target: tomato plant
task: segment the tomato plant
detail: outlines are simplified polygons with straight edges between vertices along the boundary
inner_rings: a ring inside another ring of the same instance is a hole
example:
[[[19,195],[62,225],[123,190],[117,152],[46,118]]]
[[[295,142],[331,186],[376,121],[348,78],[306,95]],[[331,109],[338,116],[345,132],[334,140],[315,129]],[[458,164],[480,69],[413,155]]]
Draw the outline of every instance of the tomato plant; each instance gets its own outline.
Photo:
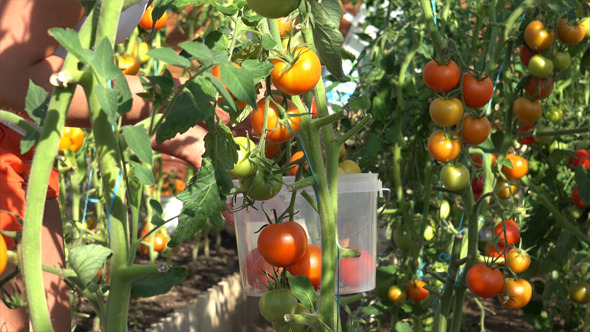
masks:
[[[270,74],[271,81],[278,90],[288,95],[294,96],[303,94],[308,92],[315,87],[321,77],[321,63],[318,57],[314,51],[304,46],[292,48],[293,57],[295,58],[293,63],[289,64],[289,62],[283,59],[275,59],[270,62],[275,66]]]
[[[338,277],[344,284],[353,287],[357,287],[365,283],[373,274],[372,272],[374,264],[373,259],[367,251],[359,247],[348,247],[351,249],[356,249],[360,251],[360,257],[341,258],[339,262]]]
[[[119,69],[124,73],[122,74],[130,75],[134,75],[138,74],[140,68],[140,64],[139,60],[135,57],[131,55],[125,55],[127,56],[122,56],[118,58],[118,63]]]
[[[135,42],[132,46],[131,50],[131,54],[135,57],[141,62],[139,63],[145,63],[149,60],[150,56],[146,54],[150,49],[150,45],[149,47],[148,43],[142,41],[138,46],[137,42]]]
[[[166,12],[163,13],[161,17],[156,20],[156,22],[153,21],[152,13],[154,8],[149,6],[145,11],[138,25],[141,29],[148,30],[152,30],[152,28],[155,30],[160,30],[166,25],[168,20],[168,16]]]
[[[529,62],[528,68],[530,74],[536,77],[541,78],[545,78],[552,74],[554,69],[553,61],[546,57],[540,54],[537,54],[532,56]]]
[[[526,123],[521,123],[523,124],[520,124],[517,130],[517,133],[521,133],[532,132],[534,128],[534,126],[530,124]],[[522,144],[529,145],[533,145],[536,141],[534,136],[530,135],[532,136],[523,136],[518,138],[518,141]]]
[[[461,132],[462,138],[464,143],[474,145],[478,145],[482,143],[489,137],[491,130],[491,124],[486,116],[476,118],[471,115],[466,115],[463,119],[463,126]]]
[[[454,191],[458,191],[464,188],[469,184],[470,178],[470,172],[464,164],[446,164],[442,169],[440,174],[440,178],[444,186],[450,190]]]
[[[167,239],[165,235],[161,233],[158,233],[154,234],[154,250],[158,252],[162,251],[166,246],[167,244]]]
[[[307,248],[307,235],[304,228],[298,223],[293,221],[274,223],[269,224],[263,228],[258,237],[257,244],[260,253],[265,260],[272,265],[278,267],[286,267],[293,264],[303,257]]]
[[[451,136],[451,134],[441,130],[437,130],[430,135],[428,142],[428,150],[433,158],[440,162],[446,162],[451,161],[457,158],[461,152],[461,143],[459,139],[456,135]]]
[[[245,268],[246,279],[248,283],[255,288],[261,290],[266,290],[268,286],[268,281],[273,275],[282,273],[282,268],[275,267],[267,262],[261,255],[258,248],[253,248],[246,256],[245,263],[244,270]]]
[[[291,12],[297,8],[301,0],[286,0],[278,2],[277,1],[259,0],[247,0],[248,6],[259,15],[267,18],[271,18],[275,19],[288,16]]]
[[[274,289],[268,291],[261,296],[259,303],[259,310],[262,316],[269,322],[280,322],[285,321],[283,317],[287,314],[293,314],[297,307],[297,297],[288,289]]]
[[[539,124],[536,127],[536,133],[534,136],[535,142],[539,143],[540,144],[550,144],[553,140],[554,137],[551,135],[539,135],[539,134],[553,131],[554,130],[550,127]]]
[[[560,41],[566,44],[570,45],[574,45],[579,43],[583,40],[586,35],[586,29],[581,25],[575,23],[573,24],[568,24],[568,18],[560,18],[557,25],[557,35]]]
[[[525,29],[524,34],[524,41],[531,49],[539,51],[544,51],[548,49],[552,46],[555,40],[555,34],[553,31],[549,31],[545,29],[545,25],[540,20],[534,20],[529,23]]]
[[[74,151],[74,152],[78,151],[83,144],[85,138],[85,134],[83,130],[77,127],[64,127],[60,140],[59,146],[59,150],[63,150],[70,149]]]
[[[498,297],[503,306],[510,309],[518,309],[522,308],[528,304],[532,296],[532,288],[530,284],[527,280],[523,279],[519,279],[515,280],[511,279],[506,279],[505,284],[502,290],[498,295]]]
[[[570,156],[568,156],[567,161],[568,166],[573,169],[575,169],[578,165],[582,165],[587,170],[590,166],[590,153],[585,149],[579,149],[574,152],[575,156],[576,157]]]
[[[541,118],[542,114],[542,105],[540,100],[531,100],[525,97],[519,97],[514,101],[512,106],[512,110],[516,119],[522,122],[531,124],[535,122]]]
[[[5,239],[4,241],[4,236],[0,234],[0,273],[1,275],[4,271],[7,264],[7,247]]]
[[[511,249],[507,254],[506,261],[506,265],[515,273],[521,273],[527,270],[531,264],[531,260],[530,256],[526,251],[519,249]]]
[[[241,187],[251,199],[258,200],[267,200],[277,195],[283,187],[282,177],[280,173],[273,171],[269,173],[260,168],[255,171],[254,175],[240,179],[240,183]]]
[[[256,170],[254,163],[249,159],[251,150],[255,147],[255,143],[250,139],[244,136],[234,137],[234,141],[238,146],[238,160],[234,164],[233,168],[227,171],[230,176],[238,178],[244,178],[253,175]]]
[[[338,165],[344,172],[345,174],[360,173],[361,173],[361,170],[359,166],[355,161],[348,159],[341,161]]]
[[[276,157],[282,152],[283,144],[284,143],[277,143],[267,142],[265,145],[265,157],[269,159],[272,159]]]
[[[531,99],[543,99],[548,97],[552,93],[554,86],[553,79],[550,77],[542,78],[538,78],[534,76],[530,76],[525,86],[525,92],[527,97]]]
[[[469,268],[466,275],[466,284],[470,291],[477,296],[485,298],[490,298],[497,295],[502,289],[504,285],[504,279],[502,274],[498,268],[491,268],[485,263],[476,263]]]
[[[512,183],[507,182],[503,179],[498,179],[494,187],[494,191],[495,191],[498,198],[504,199],[508,198],[514,195],[518,192],[518,187]]]
[[[294,134],[298,132],[301,120],[299,116],[300,112],[293,102],[290,101],[279,96],[274,96],[275,101],[269,101],[266,131],[266,138],[273,143],[282,143],[291,139]],[[256,107],[251,114],[251,121],[252,129],[257,136],[261,137],[263,133],[266,99],[260,99],[257,103]],[[282,102],[286,102],[285,108],[286,116],[286,120],[282,116],[278,104],[282,106]]]
[[[574,204],[578,207],[583,209],[590,208],[590,203],[586,204],[582,200],[580,197],[578,187],[575,187],[572,191],[571,195],[571,199]]]
[[[553,63],[553,64],[554,71],[564,72],[571,64],[572,59],[569,53],[565,51],[556,51],[551,59]]]
[[[414,301],[422,301],[428,296],[429,292],[429,291],[424,287],[427,283],[421,280],[411,280],[406,287],[406,289],[407,297]]]
[[[513,167],[505,166],[507,165],[502,166],[501,170],[507,178],[512,179],[519,179],[528,173],[529,167],[527,160],[524,158],[511,153],[510,153],[505,156],[511,163]]]
[[[519,243],[520,237],[520,230],[517,224],[512,219],[508,219],[503,221],[505,222],[500,221],[495,225],[494,230],[494,234],[498,239],[498,246],[505,246],[507,241],[508,245],[514,245]],[[504,235],[504,227],[506,235]]]
[[[433,121],[438,124],[442,126],[449,127],[453,126],[460,122],[463,117],[464,109],[462,102],[457,98],[445,99],[437,98],[432,102],[430,104],[429,109],[429,113]]]
[[[447,92],[457,87],[460,81],[460,68],[454,61],[450,60],[445,64],[439,63],[434,60],[429,61],[423,69],[423,80],[427,87],[438,93]]]
[[[556,107],[553,107],[544,113],[544,117],[549,120],[553,123],[556,124],[562,122],[563,112],[560,108]]]
[[[484,166],[483,165],[482,155],[478,154],[471,154],[471,158],[473,167],[480,169]],[[495,163],[498,155],[497,153],[491,153],[491,167],[493,168],[495,167]]]
[[[571,300],[576,303],[584,305],[590,303],[590,284],[584,281],[580,281],[571,285],[568,292]]]
[[[290,20],[286,17],[282,17],[277,19],[277,21],[281,38],[285,38],[285,37],[289,36],[293,28],[294,22],[295,24],[294,20]]]
[[[321,279],[322,265],[322,252],[321,247],[312,244],[308,244],[303,256],[293,264],[289,265],[286,269],[293,275],[302,275],[307,277],[311,282],[314,289],[318,290],[320,286]]]
[[[388,298],[392,301],[396,303],[402,303],[406,301],[407,297],[407,293],[401,289],[401,288],[396,285],[392,285],[388,290],[387,295],[388,293]]]
[[[536,54],[539,54],[539,52],[535,50],[530,49],[527,45],[523,44],[519,49],[519,57],[521,62],[524,66],[528,68],[531,57]]]
[[[486,105],[492,99],[494,90],[492,81],[489,77],[485,76],[479,79],[474,76],[470,73],[463,73],[463,88],[462,93],[465,106],[472,108],[480,108]]]

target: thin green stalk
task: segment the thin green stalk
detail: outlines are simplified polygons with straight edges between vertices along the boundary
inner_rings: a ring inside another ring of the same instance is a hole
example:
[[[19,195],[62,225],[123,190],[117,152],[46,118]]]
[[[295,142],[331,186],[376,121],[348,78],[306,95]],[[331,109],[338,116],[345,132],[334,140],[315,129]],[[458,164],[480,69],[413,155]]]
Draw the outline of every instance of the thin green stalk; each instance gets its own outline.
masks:
[[[431,38],[435,49],[436,54],[436,58],[440,60],[444,60],[443,57],[444,40],[437,27],[434,21],[434,14],[431,5],[431,1],[427,0],[420,0],[420,3],[424,16],[426,27]]]
[[[449,265],[447,278],[444,286],[444,290],[435,314],[433,325],[434,331],[442,332],[446,331],[449,313],[457,277],[459,265],[458,264],[461,253],[462,243],[464,237],[462,233],[457,233],[454,238]]]

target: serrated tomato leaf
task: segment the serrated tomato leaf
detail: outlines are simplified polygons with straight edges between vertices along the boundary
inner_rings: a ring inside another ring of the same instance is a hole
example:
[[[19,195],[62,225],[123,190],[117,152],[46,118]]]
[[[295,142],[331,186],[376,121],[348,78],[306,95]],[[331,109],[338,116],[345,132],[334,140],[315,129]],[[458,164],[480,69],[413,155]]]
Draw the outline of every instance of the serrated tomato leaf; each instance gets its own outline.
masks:
[[[167,293],[176,284],[186,279],[189,270],[183,266],[178,266],[176,267],[172,267],[165,273],[150,275],[133,281],[131,291],[131,296],[136,297],[149,297]]]
[[[86,285],[90,283],[100,269],[105,264],[106,260],[112,253],[111,249],[105,247],[97,244],[91,244],[73,248],[69,250],[68,261],[70,266],[76,273],[79,279]]]

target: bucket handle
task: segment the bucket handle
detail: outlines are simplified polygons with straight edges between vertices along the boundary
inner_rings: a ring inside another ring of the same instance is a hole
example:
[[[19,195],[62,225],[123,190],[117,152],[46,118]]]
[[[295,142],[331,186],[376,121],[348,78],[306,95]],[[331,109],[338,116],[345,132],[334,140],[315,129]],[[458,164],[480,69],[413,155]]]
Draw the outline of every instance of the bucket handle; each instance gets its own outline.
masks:
[[[377,210],[379,211],[378,214],[379,218],[382,215],[385,210],[385,208],[389,205],[390,201],[391,193],[391,189],[389,188],[381,188],[381,191],[380,191],[383,197],[385,197],[385,202],[382,207],[381,207]],[[385,195],[382,194],[385,193]]]

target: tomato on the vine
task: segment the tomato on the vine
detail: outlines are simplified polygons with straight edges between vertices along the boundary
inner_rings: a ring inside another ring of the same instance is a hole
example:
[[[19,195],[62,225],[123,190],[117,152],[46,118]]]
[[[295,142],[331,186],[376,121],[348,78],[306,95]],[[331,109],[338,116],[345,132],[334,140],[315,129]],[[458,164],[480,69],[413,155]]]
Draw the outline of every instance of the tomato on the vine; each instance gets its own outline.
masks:
[[[314,51],[304,46],[292,47],[293,56],[296,61],[290,65],[287,61],[280,59],[273,59],[271,62],[274,67],[270,74],[271,81],[278,90],[290,96],[300,95],[308,92],[314,88],[321,77],[321,63],[319,58]]]
[[[437,98],[430,103],[429,109],[429,113],[432,120],[436,123],[442,126],[449,127],[453,126],[460,122],[463,116],[464,108],[462,102],[457,98],[445,99]]]
[[[304,256],[307,248],[308,241],[305,229],[299,223],[292,221],[273,223],[266,226],[260,231],[257,242],[258,249],[262,257],[270,264],[277,267],[286,267],[295,263]]]
[[[580,281],[570,286],[569,291],[569,295],[571,300],[579,304],[586,304],[590,303],[590,284],[584,281]]]
[[[576,157],[568,156],[567,161],[568,166],[573,169],[575,169],[578,165],[582,165],[587,170],[590,166],[590,152],[588,152],[588,150],[583,149],[579,149],[574,152],[575,156]]]
[[[520,230],[517,224],[512,219],[508,219],[503,221],[505,222],[500,221],[496,224],[494,230],[494,234],[498,239],[498,246],[506,246],[506,238],[509,245],[514,245],[518,243],[520,239]],[[503,225],[505,225],[506,237],[504,234]]]
[[[465,106],[472,108],[480,108],[486,105],[492,99],[494,90],[492,82],[490,78],[486,76],[479,79],[474,76],[470,73],[463,73],[463,88],[462,93]]]
[[[311,283],[315,290],[319,289],[321,280],[322,262],[322,252],[321,247],[312,244],[308,244],[305,252],[303,256],[297,261],[286,268],[288,272],[295,276],[298,275],[303,275],[310,279]]]
[[[527,270],[531,263],[531,258],[529,254],[525,251],[520,249],[512,249],[507,254],[506,263],[514,273],[521,273]]]
[[[542,115],[542,105],[540,100],[531,100],[525,97],[519,97],[513,102],[512,109],[515,118],[521,122],[531,124],[539,120]]]
[[[280,322],[285,321],[283,317],[287,314],[291,314],[295,313],[298,301],[296,296],[288,289],[273,289],[264,293],[260,299],[259,304],[259,310],[262,316],[269,322]]]
[[[251,150],[255,147],[255,143],[250,139],[243,136],[234,137],[234,143],[238,145],[238,160],[234,164],[233,168],[227,171],[230,176],[237,178],[242,178],[247,177],[253,175],[256,170],[254,163],[249,159],[249,155]]]
[[[499,198],[504,199],[508,198],[516,194],[519,188],[512,183],[509,183],[503,179],[498,179],[494,187],[494,191],[496,192],[496,196]]]
[[[525,92],[527,96],[531,99],[543,99],[548,97],[552,92],[554,88],[554,84],[552,79],[550,76],[545,78],[538,78],[534,76],[530,76],[525,86]]]
[[[247,0],[248,7],[259,15],[264,17],[269,18],[275,19],[288,16],[289,14],[299,6],[300,0],[284,0],[280,1],[258,0]]]
[[[469,184],[470,178],[470,172],[464,164],[459,164],[455,165],[451,164],[446,164],[442,169],[440,174],[440,178],[443,186],[452,191],[458,191],[464,188]]]
[[[245,264],[244,268],[247,282],[252,286],[257,289],[262,290],[266,290],[268,285],[268,281],[275,273],[279,275],[282,271],[282,268],[278,268],[273,266],[266,261],[261,255],[258,248],[254,248],[246,255]]]
[[[577,186],[572,190],[571,198],[573,203],[578,207],[584,209],[590,208],[590,202],[587,204],[584,203],[586,202],[583,202],[579,194],[579,190]]]
[[[547,77],[553,73],[554,68],[553,61],[546,57],[540,54],[536,54],[530,59],[528,67],[530,74],[534,76],[539,78],[543,78]]]
[[[451,137],[451,133],[446,133],[441,130],[437,130],[430,135],[428,142],[428,150],[433,158],[440,162],[446,162],[451,161],[457,158],[461,152],[461,142],[457,136],[455,135]],[[449,136],[447,139],[447,135]]]
[[[527,280],[523,279],[514,280],[510,279],[507,279],[504,286],[502,290],[498,295],[498,297],[503,306],[510,309],[520,309],[528,304],[532,296],[532,288],[530,284]]]
[[[539,54],[539,52],[535,50],[533,50],[527,47],[526,44],[522,44],[519,50],[519,56],[522,64],[526,67],[528,67],[531,57],[536,54]]]
[[[491,268],[485,263],[476,263],[469,268],[466,275],[466,283],[469,290],[477,296],[485,298],[490,298],[498,294],[502,289],[504,285],[504,279],[502,274],[498,268]]]
[[[153,26],[154,30],[158,30],[162,28],[166,25],[168,17],[166,12],[163,13],[161,17],[157,19],[155,23],[154,22],[152,17],[153,7],[148,7],[145,11],[138,25],[141,28],[145,30],[151,30]]]
[[[584,26],[575,23],[570,25],[567,18],[562,18],[558,20],[557,29],[557,35],[560,40],[564,43],[570,45],[574,45],[579,43],[583,40],[586,35],[586,30]]]
[[[303,151],[296,151],[291,157],[289,163],[293,163],[301,159],[303,159],[304,162],[305,160],[305,156]],[[299,165],[295,165],[291,166],[289,171],[289,175],[294,176],[295,176],[299,168]]]
[[[351,249],[357,249],[360,253],[360,257],[346,258],[341,258],[339,264],[338,277],[344,284],[353,287],[357,287],[365,283],[372,275],[374,263],[372,258],[368,252],[362,248],[358,247],[348,247]]]
[[[140,64],[139,60],[135,57],[131,55],[126,55],[124,56],[120,56],[118,59],[118,66],[121,71],[126,75],[134,75],[138,74],[140,68]]]
[[[463,119],[463,124],[461,134],[464,143],[474,145],[478,145],[482,143],[489,137],[491,130],[491,125],[487,117],[483,116],[479,118],[476,118],[468,114]]]
[[[572,61],[571,56],[568,52],[562,51],[558,51],[553,54],[552,60],[553,64],[554,72],[563,71],[564,71],[570,66],[571,62]]]
[[[507,254],[512,248],[510,247],[506,248],[505,246],[501,245],[498,244],[497,249],[495,245],[490,242],[487,242],[485,248],[485,255],[489,257],[496,258],[500,258],[505,260],[497,263],[504,266],[504,262],[506,259]]]
[[[480,194],[483,192],[484,180],[483,176],[477,176],[473,178],[471,187],[474,194]]]
[[[423,69],[423,79],[427,87],[438,93],[447,92],[455,88],[459,85],[461,76],[460,75],[460,67],[452,60],[445,64],[440,64],[434,60],[430,60]]]
[[[245,191],[246,195],[252,199],[257,200],[267,200],[273,198],[279,193],[283,186],[282,177],[281,173],[275,173],[275,171],[266,173],[263,169],[257,169],[253,175],[240,179],[241,188]]]
[[[531,135],[532,134],[534,127],[532,124],[527,123],[523,123],[521,124],[520,124],[517,130],[517,133],[522,133],[531,132]],[[521,144],[528,145],[533,145],[536,141],[534,136],[532,135],[530,136],[522,136],[518,138],[518,140]]]
[[[266,136],[267,140],[273,143],[282,143],[287,141],[293,137],[299,130],[301,119],[299,116],[300,112],[293,102],[280,96],[275,96],[274,98],[277,103],[283,106],[283,101],[286,101],[287,105],[286,109],[288,128],[286,124],[280,123],[281,115],[278,107],[272,99],[269,102],[266,130]],[[265,109],[265,98],[258,100],[256,109],[253,110],[251,114],[251,123],[253,132],[260,137],[262,136],[263,132]]]
[[[7,246],[3,236],[0,233],[0,275],[4,271],[7,264]]]
[[[400,288],[400,287],[396,285],[391,285],[387,291],[388,299],[396,303],[404,303],[407,298],[407,293]]]
[[[428,296],[429,292],[426,288],[423,287],[427,284],[424,281],[420,280],[411,280],[406,287],[406,289],[407,297],[414,301],[422,301]]]
[[[165,235],[161,233],[155,233],[154,235],[153,242],[154,250],[158,252],[162,251],[166,246],[167,244],[167,239]]]
[[[84,132],[81,128],[75,127],[63,127],[62,134],[60,140],[59,146],[59,150],[63,150],[70,149],[74,151],[74,152],[78,151],[83,144],[85,136]]]
[[[281,17],[276,20],[279,28],[280,36],[282,38],[289,36],[293,28],[294,22],[294,20],[290,20],[286,17]]]
[[[527,160],[524,158],[511,153],[505,155],[505,157],[512,163],[512,167],[506,166],[507,165],[502,166],[501,170],[507,178],[512,179],[519,179],[528,173],[529,166]]]
[[[348,159],[341,161],[338,165],[339,168],[342,168],[345,174],[360,173],[361,173],[361,170],[359,166],[355,161]]]
[[[141,42],[138,46],[135,42],[132,46],[132,55],[137,58],[138,58],[141,63],[144,63],[148,61],[150,57],[151,56],[147,55],[148,51],[150,50],[150,46],[145,42]]]
[[[471,154],[472,164],[475,168],[479,169],[483,168],[483,164],[482,155],[478,154]],[[497,153],[491,153],[491,159],[490,157],[491,162],[491,166],[492,168],[495,167],[495,163],[498,155]]]
[[[556,124],[561,122],[563,116],[563,112],[560,108],[556,107],[552,107],[547,111],[545,112],[544,117],[549,120],[553,123]]]
[[[278,143],[266,142],[265,147],[265,157],[269,159],[272,159],[278,156],[282,151],[283,143]]]
[[[524,32],[524,41],[531,49],[536,50],[542,52],[548,49],[552,46],[555,40],[555,33],[552,31],[547,31],[543,23],[538,20],[534,20],[527,25]]]

